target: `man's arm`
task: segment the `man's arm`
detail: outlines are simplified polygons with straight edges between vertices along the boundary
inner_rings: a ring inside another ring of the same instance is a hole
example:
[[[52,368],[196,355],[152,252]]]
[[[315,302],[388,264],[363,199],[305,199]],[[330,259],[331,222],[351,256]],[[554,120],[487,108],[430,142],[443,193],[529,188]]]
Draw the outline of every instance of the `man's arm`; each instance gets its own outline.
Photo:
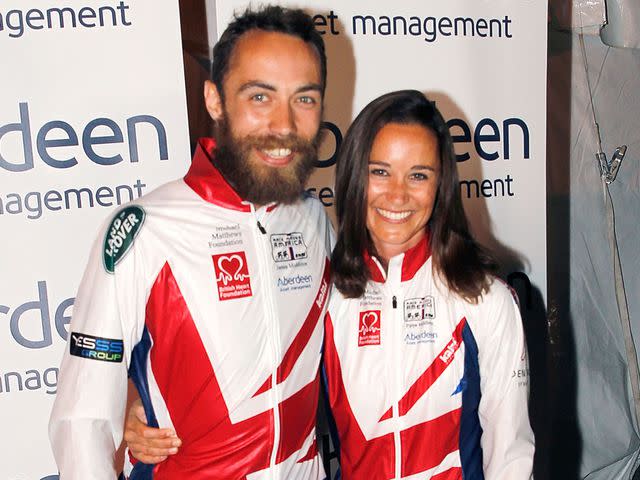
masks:
[[[163,429],[150,427],[147,425],[147,421],[141,401],[138,399],[132,405],[128,413],[126,421],[124,437],[131,455],[137,460],[147,464],[154,464],[162,462],[169,456],[177,453],[182,442],[176,435],[175,430],[167,428]]]
[[[144,316],[144,287],[139,277],[143,268],[137,261],[132,237],[127,249],[121,248],[117,264],[110,265],[105,262],[105,249],[109,249],[108,234],[113,228],[114,219],[98,238],[93,247],[74,305],[74,310],[60,372],[57,395],[50,419],[49,434],[55,459],[63,480],[116,479],[114,455],[121,442],[127,391],[127,372],[130,352],[139,337]]]

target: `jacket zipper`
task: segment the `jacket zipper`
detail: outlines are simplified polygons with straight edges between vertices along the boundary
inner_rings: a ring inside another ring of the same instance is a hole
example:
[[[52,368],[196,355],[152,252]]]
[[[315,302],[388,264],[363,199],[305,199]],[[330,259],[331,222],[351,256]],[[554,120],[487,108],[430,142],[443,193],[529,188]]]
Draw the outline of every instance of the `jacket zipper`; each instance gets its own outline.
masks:
[[[265,228],[257,217],[256,212],[253,205],[251,205],[251,211],[256,221],[256,225],[260,233],[256,239],[261,258],[261,265],[263,268],[263,291],[266,292],[265,298],[268,305],[269,319],[269,330],[270,342],[272,349],[273,369],[271,373],[271,394],[273,410],[274,433],[273,446],[270,458],[269,468],[273,479],[277,478],[276,473],[277,455],[279,448],[281,432],[280,431],[280,420],[279,401],[277,391],[277,371],[280,360],[280,354],[281,348],[279,339],[280,339],[277,317],[277,313],[274,302],[274,295],[269,267],[271,257],[265,246],[267,232]]]
[[[392,329],[394,333],[393,338],[393,345],[390,347],[393,353],[393,363],[394,367],[393,374],[394,378],[395,396],[396,400],[393,404],[394,430],[393,432],[395,456],[395,468],[394,479],[401,479],[402,455],[400,433],[401,425],[401,421],[399,413],[399,403],[401,396],[401,376],[402,368],[400,359],[401,351],[399,347],[401,334],[400,329],[401,325],[398,313],[399,311],[397,307],[398,304],[396,295],[392,295],[392,309],[393,313],[392,317]]]

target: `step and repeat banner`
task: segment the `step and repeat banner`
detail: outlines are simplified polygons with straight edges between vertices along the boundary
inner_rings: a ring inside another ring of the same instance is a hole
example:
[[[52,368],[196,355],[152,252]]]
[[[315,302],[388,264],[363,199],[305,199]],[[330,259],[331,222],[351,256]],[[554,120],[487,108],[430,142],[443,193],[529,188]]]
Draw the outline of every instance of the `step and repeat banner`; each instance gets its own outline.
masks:
[[[1,442],[0,478],[11,480],[54,480],[57,476],[47,437],[47,422],[56,391],[59,363],[64,348],[75,295],[95,232],[112,210],[185,173],[190,159],[177,2],[69,0],[62,5],[51,0],[4,0],[0,6],[0,52],[3,62],[0,96],[0,304],[0,424],[5,427]],[[344,133],[354,116],[372,99],[391,90],[410,88],[428,93],[449,121],[459,162],[460,188],[476,237],[499,254],[508,272],[515,272],[546,297],[545,157],[546,53],[546,2],[503,0],[423,0],[351,2],[311,1],[278,3],[308,9],[327,44],[329,72],[323,140],[319,164],[309,186],[332,215],[334,166]],[[243,10],[247,3],[233,0],[207,0],[209,13],[214,13],[218,33],[223,31],[234,10]]]
[[[522,0],[408,0],[400,2],[373,0],[366,2],[330,0],[284,0],[280,4],[303,8],[313,15],[317,29],[322,33],[327,46],[328,78],[324,131],[320,166],[309,186],[329,209],[333,204],[333,175],[337,149],[351,121],[366,104],[381,94],[400,89],[419,89],[434,100],[448,122],[455,143],[460,177],[460,190],[475,236],[499,257],[505,273],[519,289],[524,286],[527,298],[546,299],[546,88],[547,2]],[[243,0],[209,0],[210,8],[216,8],[218,35],[222,32],[234,13],[243,11],[249,3]]]
[[[56,477],[57,471],[49,446],[46,426],[56,391],[59,365],[65,344],[75,296],[91,244],[101,223],[115,208],[186,172],[190,158],[179,20],[178,1],[54,0],[3,0],[0,4],[0,56],[2,60],[0,98],[0,288],[0,424],[4,429],[0,445],[0,479],[5,480],[37,480]]]

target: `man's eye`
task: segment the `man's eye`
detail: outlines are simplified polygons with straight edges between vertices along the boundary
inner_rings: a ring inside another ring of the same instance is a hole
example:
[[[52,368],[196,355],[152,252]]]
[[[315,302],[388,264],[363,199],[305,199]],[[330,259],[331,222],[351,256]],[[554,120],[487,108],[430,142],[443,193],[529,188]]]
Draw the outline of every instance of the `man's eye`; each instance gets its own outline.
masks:
[[[267,100],[267,96],[263,93],[258,93],[251,96],[251,100],[258,102],[263,102]]]
[[[312,105],[316,103],[317,103],[315,98],[310,96],[301,96],[303,97],[299,97],[298,101],[305,104]]]

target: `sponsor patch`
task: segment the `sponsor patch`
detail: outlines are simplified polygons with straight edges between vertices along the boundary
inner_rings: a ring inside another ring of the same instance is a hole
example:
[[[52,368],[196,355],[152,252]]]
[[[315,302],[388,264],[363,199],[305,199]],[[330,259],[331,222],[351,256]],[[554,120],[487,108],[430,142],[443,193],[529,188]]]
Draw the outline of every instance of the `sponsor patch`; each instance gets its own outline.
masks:
[[[313,275],[304,275],[296,274],[298,275],[282,276],[277,279],[277,286],[279,291],[283,292],[300,290],[304,289],[311,288],[313,280]]]
[[[404,319],[405,323],[421,322],[424,320],[433,320],[435,317],[435,300],[433,296],[427,296],[423,297],[406,299],[404,303]]]
[[[527,387],[529,383],[529,379],[530,373],[529,368],[523,368],[517,369],[512,371],[511,377],[512,381],[516,382],[518,387]]]
[[[146,216],[144,210],[138,206],[128,206],[116,214],[109,227],[106,232],[103,249],[103,262],[105,269],[108,273],[114,273],[115,267],[124,257],[130,249],[142,226]]]
[[[380,345],[381,319],[380,310],[370,310],[361,312],[360,311],[359,322],[359,327],[358,346],[376,345]]]
[[[122,362],[124,349],[122,340],[99,337],[76,332],[72,332],[68,341],[71,355],[83,358],[108,362],[118,363]]]
[[[315,303],[318,308],[322,309],[324,305],[327,296],[328,288],[328,283],[327,278],[329,274],[325,273],[325,278],[322,279],[321,287],[320,287]],[[327,271],[328,267],[325,267],[325,272]]]
[[[404,340],[407,345],[413,345],[423,343],[433,343],[437,340],[438,336],[437,332],[425,331],[413,332],[411,331],[405,334]]]
[[[302,233],[298,232],[283,234],[272,234],[270,237],[272,248],[272,255],[275,262],[288,262],[307,258],[307,248]]]
[[[383,306],[384,301],[384,297],[379,287],[375,285],[372,285],[370,281],[364,293],[360,298],[360,308],[363,310],[378,309]]]
[[[219,299],[222,301],[246,297],[252,295],[249,273],[245,253],[241,251],[231,253],[212,256],[216,277]]]
[[[432,331],[433,327],[433,320],[435,317],[435,299],[431,296],[411,298],[404,300],[404,342],[408,345],[415,345],[425,343],[433,343],[438,339],[438,334]]]
[[[439,358],[444,364],[448,365],[452,360],[454,356],[460,345],[459,340],[453,337],[447,345],[439,356]]]
[[[231,224],[227,225],[222,225],[214,227],[214,231],[210,236],[208,243],[209,248],[215,248],[226,247],[227,250],[229,247],[240,248],[236,245],[242,245],[243,241],[242,236],[242,232],[239,224]]]

